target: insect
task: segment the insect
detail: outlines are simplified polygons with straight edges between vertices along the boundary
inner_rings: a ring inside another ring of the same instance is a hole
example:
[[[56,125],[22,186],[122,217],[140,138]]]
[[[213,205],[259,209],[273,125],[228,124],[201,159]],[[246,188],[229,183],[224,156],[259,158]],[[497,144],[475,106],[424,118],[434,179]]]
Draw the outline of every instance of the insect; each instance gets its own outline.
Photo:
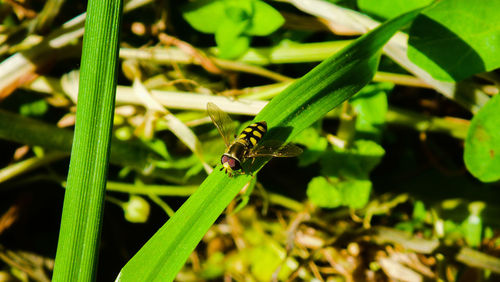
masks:
[[[229,116],[213,103],[209,102],[207,105],[207,110],[208,114],[223,138],[227,149],[221,158],[222,167],[220,171],[224,170],[231,178],[235,171],[242,170],[242,163],[246,160],[252,157],[253,161],[257,157],[293,157],[302,153],[302,149],[292,144],[288,144],[283,146],[281,142],[275,140],[260,142],[267,131],[267,123],[264,121],[254,123],[248,126],[236,137],[232,125],[232,121]],[[234,141],[229,142],[234,135]]]

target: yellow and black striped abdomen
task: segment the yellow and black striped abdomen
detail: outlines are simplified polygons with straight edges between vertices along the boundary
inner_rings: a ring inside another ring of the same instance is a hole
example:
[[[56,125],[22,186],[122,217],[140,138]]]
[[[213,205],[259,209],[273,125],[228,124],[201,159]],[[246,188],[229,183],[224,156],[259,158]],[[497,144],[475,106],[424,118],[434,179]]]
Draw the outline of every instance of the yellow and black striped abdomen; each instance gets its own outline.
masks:
[[[264,121],[259,121],[261,122],[254,123],[246,127],[238,137],[238,139],[245,140],[249,149],[254,147],[262,138],[267,131],[267,123]]]

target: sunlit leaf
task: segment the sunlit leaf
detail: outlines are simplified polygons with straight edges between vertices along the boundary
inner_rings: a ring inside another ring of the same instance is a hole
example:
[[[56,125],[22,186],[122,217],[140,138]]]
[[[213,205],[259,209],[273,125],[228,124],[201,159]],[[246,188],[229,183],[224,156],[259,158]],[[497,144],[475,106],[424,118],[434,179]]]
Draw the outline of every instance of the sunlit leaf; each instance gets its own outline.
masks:
[[[393,85],[386,83],[384,84],[374,84],[366,86],[366,87],[352,98],[351,98],[350,102],[354,109],[356,116],[356,138],[365,138],[378,140],[384,126],[386,115],[388,109],[387,92],[392,89]]]
[[[311,202],[320,207],[327,208],[334,208],[340,206],[342,203],[342,197],[340,192],[338,188],[330,182],[324,177],[315,177],[309,182],[307,190],[307,195]],[[338,179],[331,179],[331,181],[338,181]]]
[[[191,2],[184,6],[182,14],[185,20],[194,28],[199,31],[206,33],[215,33],[218,28],[220,24],[225,18],[225,9],[224,5],[222,1],[204,0],[200,0]]]
[[[389,19],[397,16],[417,8],[423,7],[433,2],[435,0],[376,0],[378,1],[370,0],[358,0],[357,3],[360,10],[369,14],[385,19]]]
[[[371,191],[372,183],[368,180],[350,180],[346,181],[343,181],[338,184],[339,190],[341,194],[342,200],[342,204],[351,208],[356,209],[362,208],[368,203]]]
[[[294,138],[293,142],[299,144],[306,146],[304,151],[299,157],[299,166],[306,166],[315,162],[322,156],[328,145],[328,142],[325,137],[320,136],[317,129],[313,127],[308,127]]]
[[[325,175],[353,179],[367,179],[369,174],[374,167],[378,164],[385,153],[384,149],[379,145],[373,141],[367,140],[356,140],[352,148],[346,149],[336,148],[332,151],[323,154],[320,161],[322,167],[321,172]]]
[[[467,168],[475,177],[484,182],[492,182],[500,179],[500,96],[496,95],[473,117],[465,142],[464,155],[464,160]]]
[[[232,20],[226,18],[218,28],[215,34],[215,38],[217,45],[219,48],[219,52],[220,57],[229,59],[230,58],[235,58],[243,54],[248,48],[250,44],[251,37],[245,34],[244,35],[244,31],[249,24],[249,21],[236,22]]]
[[[262,1],[253,1],[254,7],[254,12],[252,16],[251,23],[250,27],[245,32],[251,35],[263,36],[268,35],[273,32],[281,26],[285,21],[281,14],[271,6],[266,3]]]
[[[437,79],[447,81],[458,81],[477,73],[491,70],[500,67],[500,25],[498,14],[500,7],[500,0],[482,1],[456,0],[443,0],[426,10],[416,18],[412,25],[410,32],[408,55],[410,59]]]

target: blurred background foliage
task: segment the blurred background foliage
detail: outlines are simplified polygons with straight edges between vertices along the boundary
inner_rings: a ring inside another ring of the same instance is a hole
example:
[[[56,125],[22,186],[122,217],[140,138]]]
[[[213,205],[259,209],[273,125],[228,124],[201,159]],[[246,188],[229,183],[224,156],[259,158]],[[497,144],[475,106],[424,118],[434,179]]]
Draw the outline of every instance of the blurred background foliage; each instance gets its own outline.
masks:
[[[250,281],[313,279],[320,281],[400,280],[493,281],[500,279],[500,203],[500,130],[499,97],[500,35],[498,14],[500,1],[442,0],[425,9],[418,18],[388,45],[373,81],[352,98],[293,139],[305,152],[296,159],[274,159],[266,165],[211,228],[177,277],[179,281],[232,279]],[[199,1],[135,0],[126,2],[121,38],[121,61],[114,130],[98,279],[109,281],[198,186],[219,161],[225,145],[205,112],[207,101],[213,101],[233,118],[241,130],[262,107],[295,79],[301,77],[319,63],[380,22],[416,8],[428,5],[433,1],[358,0],[318,1],[203,0]],[[48,281],[51,277],[74,122],[83,23],[86,1],[41,0],[0,1],[0,167],[0,279]]]

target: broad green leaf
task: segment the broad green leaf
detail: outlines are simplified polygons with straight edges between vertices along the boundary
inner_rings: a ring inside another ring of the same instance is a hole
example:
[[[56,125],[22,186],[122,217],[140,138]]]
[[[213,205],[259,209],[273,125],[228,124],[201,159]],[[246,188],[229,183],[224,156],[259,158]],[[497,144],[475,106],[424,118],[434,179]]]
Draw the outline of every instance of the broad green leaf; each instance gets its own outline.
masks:
[[[361,156],[363,156],[363,160],[360,164],[365,171],[369,172],[375,168],[380,162],[382,158],[385,154],[385,150],[381,146],[375,142],[370,140],[356,140],[354,146],[357,153]]]
[[[500,96],[496,95],[474,116],[471,122],[465,142],[464,155],[464,159],[466,167],[475,177],[484,182],[492,182],[500,179]]]
[[[446,81],[458,81],[480,72],[490,71],[500,66],[500,22],[498,14],[500,10],[500,0],[481,1],[459,0],[443,0],[426,10],[413,22],[410,32],[408,55],[413,62],[423,68],[436,79]]]
[[[189,3],[183,7],[182,12],[184,18],[192,27],[201,32],[208,33],[215,33],[222,22],[226,17],[225,12],[225,7],[223,1],[205,0],[201,0],[195,1]]]
[[[299,144],[306,146],[305,150],[299,157],[299,166],[306,166],[315,162],[321,157],[328,146],[328,142],[326,138],[319,135],[318,130],[311,126],[307,128],[300,133],[294,138],[293,142]]]
[[[310,126],[305,129],[296,136],[293,140],[294,143],[300,144],[312,149],[322,149],[322,150],[326,149],[326,146],[320,143],[324,143],[320,140],[325,140],[326,142],[326,138],[322,137],[319,133],[318,131],[320,127],[321,126]]]
[[[268,125],[268,132],[264,138],[269,140],[274,139],[286,142],[318,120],[335,107],[348,99],[368,83],[375,73],[381,49],[398,29],[413,19],[420,11],[414,11],[386,23],[361,37],[345,48],[320,64],[302,78],[296,81],[275,98],[256,116],[255,120],[265,120]],[[167,222],[138,252],[123,268],[118,277],[118,281],[172,281],[177,273],[208,229],[237,194],[251,179],[251,175],[240,175],[230,178],[223,172],[219,171],[220,164],[207,178],[198,189]],[[269,159],[259,159],[255,161],[254,172],[260,169]]]
[[[392,89],[393,85],[388,83],[381,84],[375,84],[369,85],[364,88],[349,101],[353,107],[356,114],[356,138],[361,138],[378,139],[377,137],[381,134],[385,121],[386,115],[388,108],[387,96],[386,92]]]
[[[301,166],[307,166],[316,162],[320,159],[324,152],[328,144],[326,139],[320,139],[317,145],[323,147],[323,149],[319,148],[315,149],[310,149],[308,148],[304,149],[303,153],[299,156],[299,161],[298,165]]]
[[[342,197],[340,192],[338,188],[334,184],[330,182],[324,177],[314,177],[309,183],[307,189],[307,195],[311,202],[320,207],[325,208],[334,208],[339,207],[342,203]],[[336,178],[330,181],[340,181]]]
[[[215,38],[217,45],[219,48],[219,56],[222,58],[230,59],[239,57],[241,55],[247,50],[250,44],[251,38],[247,35],[244,34],[244,31],[249,24],[247,20],[238,22],[225,18],[222,22],[215,34]]]
[[[433,2],[435,0],[358,0],[357,3],[360,10],[366,13],[385,19],[389,19],[395,17],[412,10],[418,8],[424,7]]]
[[[254,12],[251,20],[251,24],[245,33],[251,35],[263,36],[268,35],[273,32],[281,26],[285,21],[281,14],[271,6],[264,2],[259,0],[260,1],[253,1],[254,7]]]
[[[323,177],[315,177],[309,182],[307,190],[307,195],[311,202],[320,207],[325,208],[335,208],[341,206],[347,206],[356,209],[364,207],[368,202],[371,190],[372,184],[369,180],[358,180],[354,179],[348,180],[344,180],[334,177],[327,178]]]
[[[371,171],[380,161],[385,153],[384,149],[379,145],[373,141],[369,140],[356,140],[352,148],[346,149],[336,148],[332,151],[327,152],[322,156],[320,161],[322,174],[329,176],[339,177],[345,179],[367,179]]]
[[[368,173],[362,168],[360,163],[364,161],[364,157],[360,155],[353,150],[346,151],[345,149],[334,148],[334,150],[325,152],[320,160],[321,170],[320,169],[321,174],[326,176],[333,177],[339,177],[343,179],[364,179],[368,178]]]
[[[254,3],[252,3],[256,0],[223,0],[226,17],[234,22],[239,22],[246,21],[250,22],[251,18],[253,15],[255,10]]]
[[[371,181],[367,180],[350,180],[346,181],[343,181],[338,184],[338,188],[341,194],[342,200],[342,204],[351,208],[356,209],[362,208],[368,203],[372,185]]]

